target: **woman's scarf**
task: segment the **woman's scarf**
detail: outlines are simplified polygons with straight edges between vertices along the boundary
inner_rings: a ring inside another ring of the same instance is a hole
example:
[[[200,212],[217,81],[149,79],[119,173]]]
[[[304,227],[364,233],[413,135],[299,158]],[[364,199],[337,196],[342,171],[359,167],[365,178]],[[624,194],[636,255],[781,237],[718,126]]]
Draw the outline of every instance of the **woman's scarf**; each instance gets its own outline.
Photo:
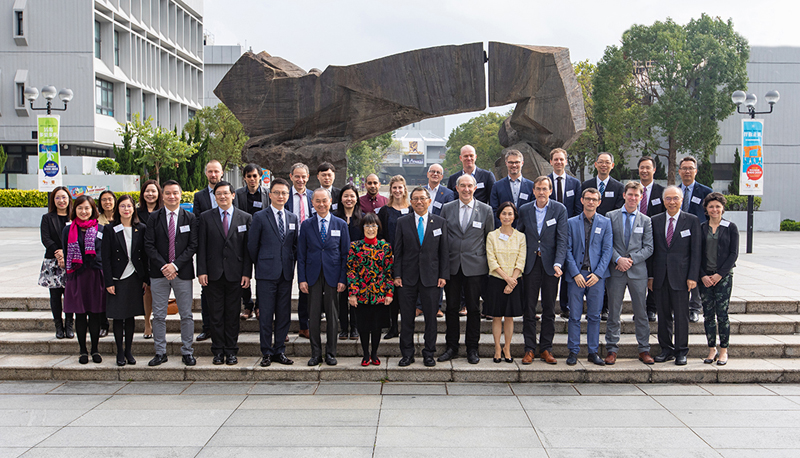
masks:
[[[97,228],[98,224],[96,219],[88,220],[81,220],[77,217],[71,224],[68,234],[66,265],[66,269],[67,273],[73,273],[76,269],[73,264],[82,264],[82,255],[78,240],[79,232],[79,228],[86,229],[84,238],[85,244],[85,254],[92,256],[96,256],[95,246],[95,242],[97,235]]]

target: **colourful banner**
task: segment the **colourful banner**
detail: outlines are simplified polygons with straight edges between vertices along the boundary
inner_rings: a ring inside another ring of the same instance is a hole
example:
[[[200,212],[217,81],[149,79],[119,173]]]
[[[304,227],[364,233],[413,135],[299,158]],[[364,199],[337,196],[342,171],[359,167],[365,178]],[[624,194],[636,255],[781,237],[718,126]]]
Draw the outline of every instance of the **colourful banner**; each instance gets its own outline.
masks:
[[[763,119],[742,119],[742,147],[740,183],[740,195],[763,195],[764,174],[763,163]]]
[[[62,174],[60,162],[59,141],[59,129],[60,117],[56,115],[43,115],[38,117],[38,187],[40,191],[51,191],[56,187],[62,185]]]
[[[73,200],[82,195],[86,195],[95,199],[99,199],[100,194],[105,191],[111,188],[108,186],[68,186],[69,191]]]
[[[268,191],[269,191],[270,187],[271,179],[271,174],[270,170],[266,169],[262,169],[262,187]]]

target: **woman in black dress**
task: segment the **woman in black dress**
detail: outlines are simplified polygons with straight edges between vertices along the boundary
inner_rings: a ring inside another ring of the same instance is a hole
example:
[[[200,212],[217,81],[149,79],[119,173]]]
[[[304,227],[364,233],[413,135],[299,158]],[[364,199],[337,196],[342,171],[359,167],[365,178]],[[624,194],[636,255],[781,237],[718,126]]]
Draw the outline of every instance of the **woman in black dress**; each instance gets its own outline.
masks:
[[[115,209],[112,222],[104,227],[103,232],[105,258],[103,264],[104,282],[108,293],[106,315],[113,320],[114,335],[117,349],[117,366],[137,363],[131,352],[135,324],[134,317],[144,315],[143,300],[144,287],[149,282],[147,258],[144,252],[144,238],[146,226],[139,221],[134,206],[134,202],[131,196],[123,195],[119,200]]]
[[[334,214],[347,222],[351,242],[363,239],[363,233],[361,227],[361,221],[363,217],[363,212],[360,205],[357,189],[353,186],[348,184],[342,188],[339,197],[337,208]],[[348,303],[348,294],[345,290],[344,292],[339,293],[339,308],[340,330],[339,339],[342,340],[348,339],[357,340],[359,336],[357,325],[356,309],[350,307]]]
[[[149,215],[159,209],[163,206],[162,194],[162,190],[157,181],[152,179],[146,181],[142,186],[138,202],[137,213],[139,222],[146,226]],[[146,285],[144,295],[144,333],[143,337],[146,339],[153,339],[151,320],[152,308],[152,297],[149,285]]]
[[[99,215],[98,218],[98,224],[104,226],[114,219],[114,212],[116,207],[117,201],[116,195],[111,190],[105,190],[100,194],[97,202]],[[107,336],[110,325],[108,318],[104,313],[101,317],[101,322],[100,337],[102,338]]]
[[[38,282],[39,285],[49,288],[50,298],[50,306],[55,326],[56,338],[60,339],[74,337],[73,326],[73,316],[70,312],[62,320],[62,298],[64,294],[65,279],[64,262],[64,253],[61,236],[64,228],[68,223],[72,204],[72,200],[68,189],[63,186],[58,186],[48,195],[48,213],[43,215],[40,227],[41,241],[46,250]]]
[[[97,222],[98,212],[93,199],[85,194],[75,200],[71,213],[72,223],[62,230],[62,248],[65,255],[66,281],[65,288],[64,311],[70,313],[75,313],[75,322],[80,352],[79,362],[86,365],[89,359],[86,344],[87,326],[91,337],[91,350],[92,360],[96,363],[103,362],[98,350],[101,314],[106,311],[106,302],[101,262],[101,251],[103,235]]]
[[[391,178],[389,185],[390,187],[390,196],[387,204],[379,210],[378,215],[381,225],[381,231],[378,237],[393,246],[397,219],[401,216],[407,215],[411,210],[405,178],[400,175],[396,175]],[[392,303],[390,307],[390,327],[383,339],[389,339],[398,337],[399,307],[399,301]]]

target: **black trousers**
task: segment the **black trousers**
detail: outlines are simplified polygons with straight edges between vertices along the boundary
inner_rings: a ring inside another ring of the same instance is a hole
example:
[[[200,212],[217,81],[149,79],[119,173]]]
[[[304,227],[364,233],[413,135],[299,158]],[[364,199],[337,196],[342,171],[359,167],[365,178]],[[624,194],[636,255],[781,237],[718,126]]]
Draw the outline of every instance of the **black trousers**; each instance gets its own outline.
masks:
[[[541,291],[541,302],[542,306],[541,327],[538,348],[539,353],[545,350],[551,351],[555,328],[554,324],[555,316],[554,308],[558,285],[558,277],[548,275],[544,268],[541,257],[536,256],[531,272],[522,276],[525,286],[525,302],[523,317],[523,334],[525,342],[525,351],[536,351],[537,344],[536,333],[536,311],[537,301]]]
[[[312,357],[321,357],[321,320],[323,311],[326,317],[326,354],[336,357],[337,348],[338,322],[338,293],[335,287],[328,285],[321,273],[315,284],[309,286],[308,303],[308,310],[309,314],[308,323]]]
[[[474,276],[466,276],[460,267],[458,272],[450,277],[445,286],[447,297],[447,306],[445,311],[446,325],[446,344],[448,349],[452,349],[457,352],[459,348],[460,332],[460,301],[462,290],[467,312],[467,319],[465,337],[465,344],[468,351],[478,349],[480,333],[480,301],[481,287],[484,275]]]
[[[211,324],[211,320],[209,312],[207,295],[206,290],[207,287],[201,287],[201,306],[202,328],[202,333],[210,333]]]
[[[415,352],[414,343],[414,333],[417,299],[420,300],[425,323],[424,338],[424,347],[421,354],[425,357],[433,357],[436,349],[437,324],[436,317],[440,287],[424,287],[419,280],[412,286],[404,284],[403,288],[396,288],[395,298],[399,297],[399,305],[401,317],[400,330],[400,349],[403,357],[413,357]]]
[[[654,292],[648,289],[647,292],[646,303],[646,307],[647,313],[653,312],[651,313],[657,314],[657,310]]]
[[[248,288],[243,288],[241,296],[245,311],[246,310],[252,311],[258,309],[257,299],[255,300],[253,299],[252,290],[252,285]]]
[[[348,292],[346,291],[339,293],[339,316],[340,332],[347,332],[351,333],[357,330],[360,332],[357,319],[356,308],[350,307],[348,301]]]
[[[241,287],[240,282],[227,281],[224,278],[216,281],[209,280],[204,292],[208,302],[211,339],[212,339],[211,350],[214,355],[236,355],[238,351],[238,338],[240,323],[239,317],[240,309],[239,303],[241,299]]]
[[[260,307],[259,319],[260,323],[260,347],[263,356],[285,353],[285,339],[289,330],[291,318],[291,300],[292,282],[281,277],[277,280],[257,280],[256,287],[257,296]]]
[[[300,330],[309,330],[309,307],[308,305],[309,295],[300,291],[299,293],[297,310],[298,316],[299,326]]]
[[[657,307],[658,325],[658,341],[661,348],[661,353],[671,354],[677,357],[688,355],[689,301],[689,293],[686,289],[676,290],[670,289],[668,278],[665,278],[662,288],[654,289],[654,293]],[[673,342],[673,327],[674,329],[674,345]]]
[[[559,298],[560,312],[567,312],[569,309],[568,283],[563,274],[558,280],[560,285],[559,288]]]

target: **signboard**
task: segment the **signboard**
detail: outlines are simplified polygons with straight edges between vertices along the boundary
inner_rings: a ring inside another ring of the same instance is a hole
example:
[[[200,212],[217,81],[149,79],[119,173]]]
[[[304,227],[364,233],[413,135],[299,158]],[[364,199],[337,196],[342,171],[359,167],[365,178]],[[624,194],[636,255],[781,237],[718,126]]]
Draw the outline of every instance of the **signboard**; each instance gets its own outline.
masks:
[[[402,157],[402,166],[410,165],[419,166],[424,166],[424,155],[420,154],[407,154]]]
[[[764,172],[763,167],[763,119],[742,119],[742,154],[740,176],[740,195],[763,195]]]
[[[60,163],[59,140],[59,127],[60,117],[56,115],[43,115],[38,117],[37,123],[38,137],[38,190],[47,192],[51,191],[56,187],[62,185],[62,175]]]
[[[269,192],[271,180],[271,175],[270,170],[266,169],[262,169],[262,187]]]
[[[73,200],[82,195],[86,195],[95,199],[99,199],[100,194],[105,191],[111,188],[107,186],[68,186],[69,191],[71,196]]]

